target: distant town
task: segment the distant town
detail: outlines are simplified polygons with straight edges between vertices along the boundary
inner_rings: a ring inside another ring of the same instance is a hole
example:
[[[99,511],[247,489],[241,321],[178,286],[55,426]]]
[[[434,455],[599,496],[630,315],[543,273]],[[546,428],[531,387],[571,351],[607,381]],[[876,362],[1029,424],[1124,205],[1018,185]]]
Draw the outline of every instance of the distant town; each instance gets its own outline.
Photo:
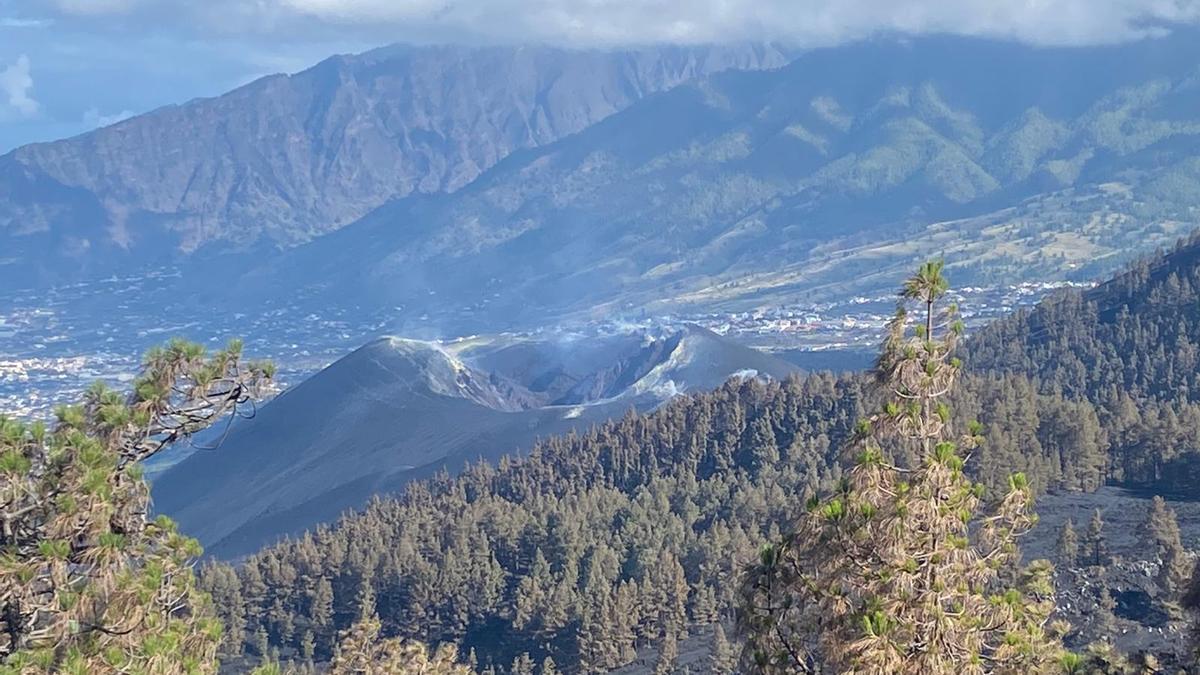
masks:
[[[201,341],[216,349],[234,337],[245,337],[245,353],[277,362],[280,387],[294,384],[380,334],[404,333],[394,316],[345,304],[316,311],[301,298],[254,313],[199,316],[156,292],[171,276],[162,272],[144,275],[117,277],[59,287],[49,292],[11,291],[0,294],[0,415],[35,419],[50,414],[55,406],[73,401],[92,381],[101,380],[116,384],[131,381],[138,369],[140,356],[149,347],[175,336]],[[736,312],[706,312],[592,322],[568,327],[575,332],[606,334],[630,330],[669,330],[685,323],[698,325],[758,348],[777,352],[872,351],[896,302],[892,293],[810,305],[783,305]],[[1056,282],[994,287],[969,287],[956,290],[969,328],[1034,303],[1055,290],[1087,284]]]
[[[880,340],[882,330],[896,308],[896,294],[890,293],[868,297],[859,295],[840,302],[762,308],[751,311],[732,313],[705,313],[680,317],[682,321],[698,324],[715,332],[767,350],[800,350],[817,351],[847,349],[874,349]],[[967,287],[956,289],[950,297],[962,307],[962,316],[969,329],[1008,314],[1019,308],[1031,306],[1052,292],[1066,288],[1086,288],[1094,284],[1061,281],[1041,283],[1027,282],[1009,286],[987,287]]]

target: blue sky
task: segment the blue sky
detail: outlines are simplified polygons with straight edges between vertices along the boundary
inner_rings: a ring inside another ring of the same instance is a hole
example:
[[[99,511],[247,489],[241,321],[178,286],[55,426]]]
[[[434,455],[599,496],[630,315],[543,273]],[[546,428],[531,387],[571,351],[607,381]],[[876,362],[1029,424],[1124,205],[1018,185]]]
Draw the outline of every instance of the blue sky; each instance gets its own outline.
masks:
[[[123,24],[108,16],[77,16],[47,9],[44,2],[0,2],[0,153],[25,143],[71,136],[127,116],[196,97],[217,95],[266,74],[297,71],[336,52],[360,51],[375,43],[353,39],[327,39],[316,35],[301,41],[263,35],[232,34],[196,29],[135,15]]]
[[[62,138],[164,105],[221,93],[262,75],[300,70],[334,53],[355,52],[392,42],[503,43],[552,43],[580,47],[773,39],[799,46],[829,45],[882,31],[918,34],[935,32],[1017,39],[1034,44],[1091,44],[1136,39],[1200,20],[1200,0],[0,0],[0,153],[24,143]]]

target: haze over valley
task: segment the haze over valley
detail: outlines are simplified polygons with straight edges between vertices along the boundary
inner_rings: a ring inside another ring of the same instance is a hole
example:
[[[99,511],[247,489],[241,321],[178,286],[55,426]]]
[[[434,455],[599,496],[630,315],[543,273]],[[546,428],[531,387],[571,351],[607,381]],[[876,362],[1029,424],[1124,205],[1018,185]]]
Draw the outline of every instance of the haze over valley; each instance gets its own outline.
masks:
[[[397,335],[451,344],[479,334],[447,330],[427,314],[413,318],[395,308],[366,307],[352,302],[309,302],[300,297],[263,303],[255,309],[212,308],[213,321],[196,321],[194,304],[176,299],[177,271],[104,278],[46,289],[6,291],[0,316],[0,401],[8,411],[22,415],[45,414],[76,396],[94,381],[128,382],[137,370],[142,352],[166,338],[183,333],[210,345],[219,345],[236,336],[246,340],[247,348],[277,363],[279,387],[297,384],[362,345],[380,336]],[[666,332],[692,324],[777,355],[805,370],[865,368],[894,304],[894,293],[884,292],[872,296],[858,295],[826,302],[771,305],[740,311],[715,310],[663,315],[635,312],[508,331],[492,336],[523,336],[551,341],[572,335],[599,338],[647,331]],[[1089,286],[1089,282],[1026,283],[1010,286],[961,288],[955,292],[970,309],[968,320],[973,327],[1033,303],[1049,293],[1073,286]]]
[[[591,331],[696,323],[756,346],[782,352],[874,349],[893,280],[918,259],[944,255],[980,320],[1035,300],[1061,284],[1091,284],[1137,255],[1168,245],[1195,225],[1199,179],[1192,151],[1200,124],[1188,103],[1197,95],[1195,34],[1182,30],[1167,38],[1092,48],[1041,48],[958,38],[883,39],[806,52],[776,45],[595,51],[397,47],[331,59],[294,76],[269,77],[226,95],[158,110],[67,141],[18,149],[0,160],[0,236],[5,240],[0,335],[0,397],[16,410],[46,410],[97,378],[127,377],[157,336],[186,333],[213,344],[239,334],[282,367],[282,382],[295,383],[380,334],[439,340],[502,332]],[[170,132],[181,124],[222,134],[226,144]],[[993,72],[984,89],[974,74]]]
[[[300,0],[0,1],[0,673],[567,675],[803,675],[1183,674],[1200,671],[1200,5],[1193,2],[728,0],[711,4],[568,0],[426,3]]]

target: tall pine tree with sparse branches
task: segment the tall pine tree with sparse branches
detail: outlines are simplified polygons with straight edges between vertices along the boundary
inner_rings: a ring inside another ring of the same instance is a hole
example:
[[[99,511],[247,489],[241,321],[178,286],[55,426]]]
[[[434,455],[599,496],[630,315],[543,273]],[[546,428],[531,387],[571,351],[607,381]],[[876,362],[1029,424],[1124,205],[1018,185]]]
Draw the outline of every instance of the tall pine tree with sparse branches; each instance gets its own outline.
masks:
[[[1016,539],[1033,525],[1032,496],[1023,474],[1011,476],[1008,490],[988,516],[977,516],[983,493],[964,473],[964,465],[981,440],[978,424],[960,432],[954,429],[947,400],[961,369],[953,353],[963,328],[955,306],[945,300],[949,289],[941,262],[929,262],[904,284],[897,314],[891,323],[875,370],[887,401],[882,408],[859,423],[853,444],[858,454],[856,464],[833,494],[810,501],[791,534],[761,550],[760,559],[744,573],[738,622],[746,639],[742,663],[749,671],[767,673],[836,673],[916,675],[1049,672],[1071,660],[1047,625],[1054,605],[1049,563],[1037,562],[1019,569]]]

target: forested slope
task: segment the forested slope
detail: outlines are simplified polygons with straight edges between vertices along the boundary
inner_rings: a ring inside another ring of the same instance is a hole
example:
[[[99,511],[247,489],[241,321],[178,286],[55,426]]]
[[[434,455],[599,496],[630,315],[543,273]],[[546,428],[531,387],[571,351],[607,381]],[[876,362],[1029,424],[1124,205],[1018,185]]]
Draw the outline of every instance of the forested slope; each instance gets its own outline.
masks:
[[[736,573],[759,546],[787,529],[804,499],[837,486],[846,460],[840,450],[858,419],[879,406],[869,374],[813,374],[776,382],[730,382],[712,393],[683,397],[650,414],[633,414],[588,432],[546,440],[525,460],[471,468],[456,479],[442,478],[415,485],[400,499],[375,502],[361,514],[254,555],[239,566],[211,565],[203,575],[231,627],[230,656],[252,660],[267,651],[301,662],[326,658],[337,633],[357,617],[364,598],[374,599],[386,632],[431,642],[455,642],[474,652],[483,671],[530,672],[547,657],[566,672],[598,672],[630,664],[639,648],[659,645],[667,634],[716,636],[715,625],[731,618]],[[1149,484],[1160,490],[1183,486],[1200,432],[1200,381],[1196,373],[1200,238],[1193,238],[1090,291],[1065,293],[980,331],[962,350],[967,372],[952,404],[959,422],[976,419],[984,424],[984,442],[967,460],[967,468],[992,496],[1001,493],[1012,470],[1025,471],[1036,492],[1092,491],[1110,480]],[[714,638],[713,658],[727,658],[730,648]],[[1090,604],[1095,587],[1067,589]],[[1088,619],[1087,634],[1105,630]],[[1135,563],[1110,574],[1134,573]]]
[[[630,663],[637,647],[658,643],[669,631],[701,633],[731,615],[736,571],[762,542],[779,535],[805,497],[840,478],[839,447],[872,402],[868,377],[820,374],[769,383],[733,381],[712,393],[680,398],[650,415],[632,415],[587,433],[547,439],[525,460],[471,468],[459,477],[417,484],[398,500],[377,501],[360,514],[255,555],[238,568],[218,564],[205,569],[204,579],[224,613],[232,648],[256,662],[257,653],[277,649],[285,659],[328,658],[336,633],[357,618],[362,597],[373,597],[386,632],[437,642],[453,641],[475,650],[480,668],[505,672],[526,652],[532,664],[549,657],[567,672],[598,672]],[[1095,487],[1101,479],[1100,441],[1090,406],[1041,395],[1021,376],[992,379],[968,378],[956,406],[963,417],[983,420],[988,441],[974,462],[985,483],[1000,489],[1013,465],[1027,466],[1036,486]]]
[[[1200,257],[1200,235],[1194,235],[1161,255],[1142,259],[1114,279],[1088,291],[1072,291],[1047,299],[1031,310],[1019,312],[986,328],[968,342],[966,360],[977,372],[1028,374],[1038,379],[1040,390],[1094,403],[1108,441],[1114,479],[1133,483],[1156,483],[1167,489],[1195,485],[1196,450],[1200,431]]]

